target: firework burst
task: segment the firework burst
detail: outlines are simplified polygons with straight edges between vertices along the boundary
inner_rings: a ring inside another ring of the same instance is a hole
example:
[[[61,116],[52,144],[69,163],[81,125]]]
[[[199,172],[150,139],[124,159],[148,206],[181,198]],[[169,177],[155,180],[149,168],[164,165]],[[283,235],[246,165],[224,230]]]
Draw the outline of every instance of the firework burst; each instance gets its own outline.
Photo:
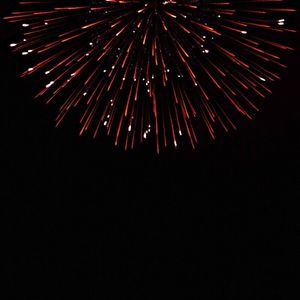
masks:
[[[150,136],[155,137],[157,150],[170,144],[176,147],[182,136],[186,136],[194,149],[205,127],[213,139],[216,127],[222,127],[225,131],[236,128],[233,119],[237,112],[251,119],[258,109],[254,99],[265,97],[270,91],[270,83],[279,78],[276,71],[284,66],[280,61],[281,53],[291,48],[274,39],[281,33],[294,31],[285,27],[285,15],[295,10],[284,6],[283,0],[244,0],[236,1],[206,0],[119,0],[39,1],[25,0],[20,3],[20,9],[5,18],[11,22],[21,23],[24,39],[10,45],[24,56],[33,56],[34,63],[28,67],[23,76],[35,73],[43,75],[47,81],[36,97],[42,97],[49,103],[55,100],[60,108],[55,122],[58,126],[72,108],[82,110],[80,135],[90,129],[95,139],[101,130],[106,130],[108,134],[114,136],[115,144],[121,143],[127,148],[142,142]]]

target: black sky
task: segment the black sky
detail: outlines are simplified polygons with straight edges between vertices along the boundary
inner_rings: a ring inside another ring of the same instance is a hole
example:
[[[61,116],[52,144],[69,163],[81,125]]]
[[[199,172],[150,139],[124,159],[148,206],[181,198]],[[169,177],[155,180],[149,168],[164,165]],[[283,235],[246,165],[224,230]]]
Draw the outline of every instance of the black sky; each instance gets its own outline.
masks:
[[[297,279],[292,273],[295,267],[296,231],[298,220],[299,183],[300,51],[300,34],[296,33],[291,43],[298,47],[286,60],[289,68],[282,73],[282,79],[274,85],[273,92],[254,121],[241,121],[238,131],[220,137],[214,142],[205,141],[196,152],[186,148],[178,151],[168,150],[158,156],[146,147],[124,153],[122,149],[114,147],[112,139],[93,140],[89,137],[79,137],[72,121],[55,129],[53,119],[55,112],[34,98],[34,81],[17,77],[22,69],[22,61],[19,56],[11,53],[8,46],[14,36],[14,29],[2,20],[0,27],[1,148],[2,182],[1,195],[4,217],[5,245],[9,254],[6,259],[11,300],[21,294],[21,299],[51,299],[74,292],[91,300],[102,294],[101,284],[125,285],[129,290],[139,285],[144,287],[139,299],[148,299],[153,291],[151,282],[169,287],[169,291],[176,289],[192,299],[199,299],[203,292],[211,298],[272,299],[278,294],[283,299],[295,299],[293,291]],[[5,15],[13,5],[11,1],[2,0],[0,6],[1,15]],[[292,22],[294,27],[299,28],[299,13]]]

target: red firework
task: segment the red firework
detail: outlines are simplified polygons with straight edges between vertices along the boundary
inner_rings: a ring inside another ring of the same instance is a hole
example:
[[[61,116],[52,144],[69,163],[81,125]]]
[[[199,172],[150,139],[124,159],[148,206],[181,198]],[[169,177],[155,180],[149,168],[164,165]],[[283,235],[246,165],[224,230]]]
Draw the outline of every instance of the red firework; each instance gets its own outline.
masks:
[[[60,124],[72,107],[82,109],[80,134],[91,129],[95,138],[102,128],[115,137],[115,143],[122,142],[126,149],[142,142],[154,131],[157,153],[161,146],[167,147],[170,142],[176,147],[182,135],[187,137],[194,149],[205,127],[214,139],[217,125],[226,131],[237,128],[232,119],[237,112],[250,119],[258,109],[255,100],[271,92],[269,88],[271,82],[280,78],[277,74],[278,69],[285,66],[279,61],[283,51],[293,49],[277,41],[278,34],[295,31],[285,27],[286,14],[296,10],[284,6],[284,0],[248,0],[234,1],[206,0],[105,0],[54,1],[20,1],[20,10],[12,13],[6,20],[22,24],[24,39],[10,45],[24,56],[33,56],[33,62],[22,75],[41,74],[48,79],[44,87],[36,96],[45,98],[48,104],[55,99],[59,106],[56,124]]]

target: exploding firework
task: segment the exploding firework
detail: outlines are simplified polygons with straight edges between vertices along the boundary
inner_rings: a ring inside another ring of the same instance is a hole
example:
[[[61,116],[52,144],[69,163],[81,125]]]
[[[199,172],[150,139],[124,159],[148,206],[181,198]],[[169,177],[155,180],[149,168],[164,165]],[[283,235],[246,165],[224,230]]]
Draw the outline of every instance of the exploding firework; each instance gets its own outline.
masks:
[[[87,0],[39,1],[25,0],[19,3],[20,9],[5,18],[11,22],[20,23],[23,29],[23,40],[11,44],[14,50],[33,57],[23,76],[34,73],[45,76],[45,86],[38,92],[37,97],[43,97],[47,103],[54,101],[58,106],[57,126],[74,107],[82,112],[80,135],[89,130],[95,139],[101,130],[106,130],[108,135],[114,136],[115,144],[122,143],[126,149],[142,142],[150,136],[155,139],[157,152],[170,144],[177,147],[179,140],[185,136],[194,149],[203,133],[203,127],[214,139],[216,127],[221,127],[226,131],[237,128],[232,120],[239,113],[251,119],[258,109],[255,100],[270,94],[270,83],[278,78],[278,70],[284,66],[280,61],[281,53],[291,48],[274,39],[281,33],[294,31],[285,26],[285,15],[296,10],[284,6],[284,0],[242,0],[238,1],[204,0]]]

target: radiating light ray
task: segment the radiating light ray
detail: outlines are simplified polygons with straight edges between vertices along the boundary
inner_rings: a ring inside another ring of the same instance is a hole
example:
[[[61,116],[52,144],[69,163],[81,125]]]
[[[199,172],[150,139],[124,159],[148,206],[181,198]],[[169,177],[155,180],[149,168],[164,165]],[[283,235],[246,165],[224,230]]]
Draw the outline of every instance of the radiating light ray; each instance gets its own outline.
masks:
[[[172,145],[176,148],[185,135],[194,149],[199,142],[204,127],[213,139],[216,135],[215,130],[219,126],[225,130],[236,129],[233,119],[237,112],[251,119],[259,109],[256,99],[270,94],[270,83],[280,78],[278,74],[279,68],[285,67],[280,61],[283,52],[294,50],[276,39],[279,33],[296,31],[285,26],[287,15],[296,10],[285,5],[283,0],[244,0],[236,1],[206,0],[126,0],[30,1],[20,1],[20,9],[4,19],[21,24],[24,37],[23,41],[11,43],[13,49],[25,56],[32,56],[36,62],[23,72],[23,77],[35,73],[47,77],[48,81],[36,96],[46,98],[46,103],[54,102],[59,103],[59,111],[56,120],[58,126],[73,107],[82,109],[80,135],[90,129],[95,139],[104,128],[108,135],[114,135],[115,144],[123,144],[126,149],[144,141],[151,135],[155,136],[156,150]]]

